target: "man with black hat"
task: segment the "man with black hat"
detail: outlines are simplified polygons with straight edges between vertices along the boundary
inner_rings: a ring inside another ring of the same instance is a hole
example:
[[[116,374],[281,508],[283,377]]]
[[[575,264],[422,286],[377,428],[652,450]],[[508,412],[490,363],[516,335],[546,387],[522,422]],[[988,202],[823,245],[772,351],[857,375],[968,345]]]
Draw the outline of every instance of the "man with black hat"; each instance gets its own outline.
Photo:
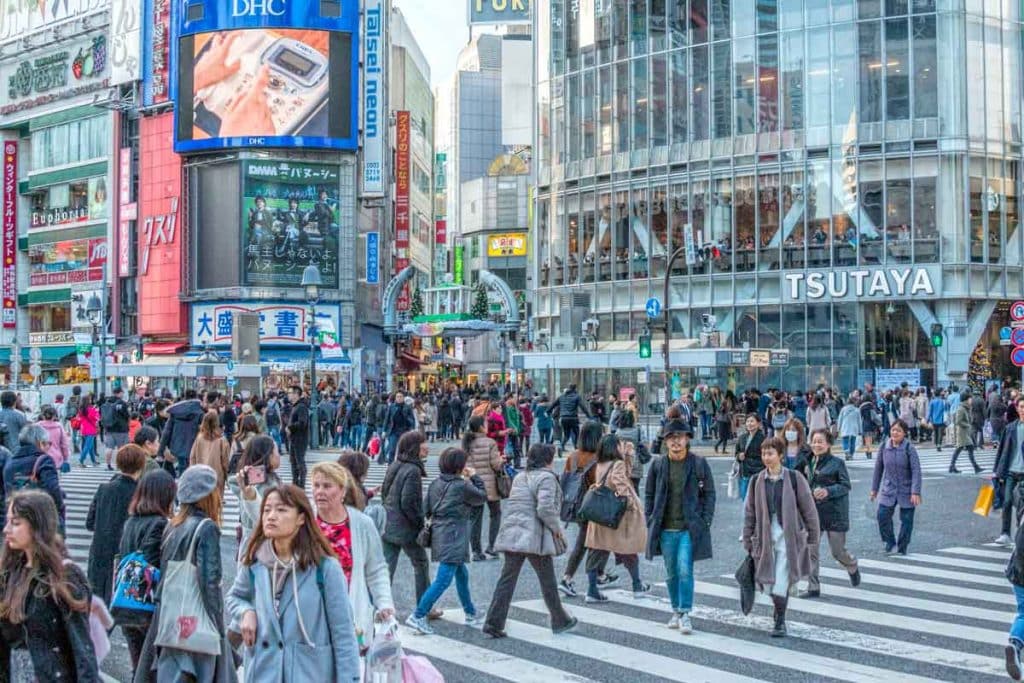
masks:
[[[674,614],[667,624],[669,628],[678,629],[684,634],[691,634],[693,629],[689,614],[693,606],[694,582],[693,561],[709,559],[713,556],[710,531],[715,509],[716,494],[711,469],[705,459],[689,452],[693,432],[691,424],[674,418],[665,424],[663,433],[668,455],[655,458],[648,473],[645,491],[645,512],[648,523],[647,560],[662,554],[667,570],[667,584]]]

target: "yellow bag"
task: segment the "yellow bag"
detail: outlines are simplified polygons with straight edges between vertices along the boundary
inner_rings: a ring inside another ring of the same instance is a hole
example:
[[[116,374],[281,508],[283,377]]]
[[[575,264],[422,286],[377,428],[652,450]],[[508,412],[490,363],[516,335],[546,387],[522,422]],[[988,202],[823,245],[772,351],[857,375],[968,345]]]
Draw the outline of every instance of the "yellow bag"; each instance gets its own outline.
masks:
[[[992,483],[984,483],[979,490],[976,499],[973,510],[974,513],[984,517],[989,516],[993,506],[995,491]]]

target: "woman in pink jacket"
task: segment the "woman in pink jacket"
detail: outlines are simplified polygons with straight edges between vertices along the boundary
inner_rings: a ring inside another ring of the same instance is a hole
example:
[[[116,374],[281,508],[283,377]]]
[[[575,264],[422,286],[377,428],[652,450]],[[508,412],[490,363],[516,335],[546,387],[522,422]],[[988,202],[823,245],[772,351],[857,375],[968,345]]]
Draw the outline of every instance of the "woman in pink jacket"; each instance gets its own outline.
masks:
[[[83,397],[81,403],[78,416],[80,424],[79,428],[83,439],[82,448],[80,456],[80,465],[85,467],[85,460],[87,456],[91,458],[94,466],[98,464],[96,442],[100,417],[98,409],[93,404],[93,399],[91,394]]]
[[[68,436],[60,422],[55,408],[50,405],[46,405],[41,408],[38,425],[46,430],[49,437],[50,446],[47,452],[52,458],[57,469],[63,472],[69,471],[70,445]]]

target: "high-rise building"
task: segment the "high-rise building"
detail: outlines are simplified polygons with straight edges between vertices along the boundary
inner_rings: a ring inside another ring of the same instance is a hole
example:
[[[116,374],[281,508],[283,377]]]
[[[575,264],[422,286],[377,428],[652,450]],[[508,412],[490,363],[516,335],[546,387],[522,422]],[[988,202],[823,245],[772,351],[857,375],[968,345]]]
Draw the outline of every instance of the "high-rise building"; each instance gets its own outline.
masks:
[[[729,388],[752,386],[803,389],[825,383],[849,390],[872,378],[881,386],[932,384],[1017,374],[999,340],[1010,324],[1011,302],[1024,297],[1018,198],[1021,162],[1021,20],[1019,4],[923,0],[742,1],[670,0],[635,2],[535,0],[537,172],[535,320],[556,347],[571,349],[575,308],[598,320],[598,342],[635,340],[648,323],[645,302],[661,297],[668,268],[668,307],[673,337],[697,339],[710,322],[724,348],[789,349],[788,365],[751,367],[750,357],[721,355],[712,367],[680,368],[683,386],[706,382]],[[622,386],[635,382],[634,370],[598,370],[595,381]]]

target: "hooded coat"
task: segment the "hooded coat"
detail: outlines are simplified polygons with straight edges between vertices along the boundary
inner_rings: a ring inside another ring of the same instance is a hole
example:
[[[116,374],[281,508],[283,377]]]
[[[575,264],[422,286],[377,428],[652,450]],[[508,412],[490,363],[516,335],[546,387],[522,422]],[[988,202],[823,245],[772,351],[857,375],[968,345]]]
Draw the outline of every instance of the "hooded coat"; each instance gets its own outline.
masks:
[[[387,519],[382,537],[384,541],[399,545],[403,545],[413,542],[424,524],[424,517],[422,483],[426,473],[425,466],[417,454],[409,455],[400,452],[398,457],[389,467],[381,488],[381,493],[387,514]]]
[[[503,511],[500,529],[494,545],[496,552],[509,552],[545,556],[558,555],[554,539],[556,533],[561,533],[560,511],[562,502],[562,493],[557,476],[549,470],[526,470],[517,475],[513,482],[510,495]]]
[[[191,399],[177,403],[168,409],[168,418],[163,430],[157,457],[165,457],[165,453],[169,452],[176,460],[187,461],[198,432],[202,420],[205,413],[198,399]]]
[[[458,475],[442,474],[429,486],[426,503],[426,513],[431,519],[431,555],[433,561],[448,564],[461,564],[469,562],[469,536],[472,508],[483,504],[488,499],[482,482],[477,474],[467,480]]]
[[[128,507],[137,485],[137,481],[123,474],[118,473],[97,489],[89,508],[86,519],[86,530],[93,532],[88,561],[88,577],[93,593],[109,604],[111,598],[114,557],[118,550],[124,526],[128,518]]]

